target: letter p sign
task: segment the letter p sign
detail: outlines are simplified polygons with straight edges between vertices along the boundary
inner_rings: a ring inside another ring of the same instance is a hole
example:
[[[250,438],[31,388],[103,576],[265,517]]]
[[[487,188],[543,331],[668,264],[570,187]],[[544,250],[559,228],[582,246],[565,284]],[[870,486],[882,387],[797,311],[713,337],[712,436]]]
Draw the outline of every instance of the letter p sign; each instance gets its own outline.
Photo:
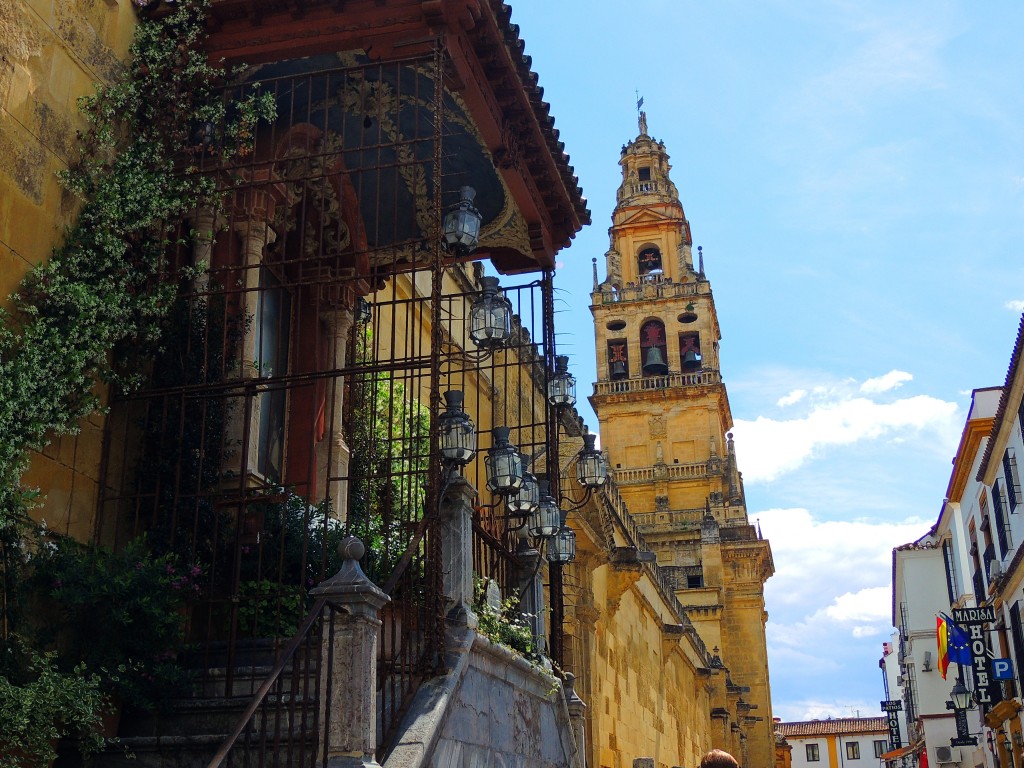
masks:
[[[1005,659],[992,659],[992,677],[997,680],[1009,680],[1013,679],[1013,672],[1011,660]]]

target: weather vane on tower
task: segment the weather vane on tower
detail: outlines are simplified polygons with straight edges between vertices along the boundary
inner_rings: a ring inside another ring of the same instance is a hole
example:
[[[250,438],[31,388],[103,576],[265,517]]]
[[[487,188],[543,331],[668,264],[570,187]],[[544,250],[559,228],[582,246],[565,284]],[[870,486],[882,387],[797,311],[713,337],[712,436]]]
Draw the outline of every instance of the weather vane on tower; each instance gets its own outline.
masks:
[[[640,95],[638,90],[636,90],[637,101],[638,119],[639,131],[641,135],[647,135],[647,121],[645,112],[641,110],[644,100]]]

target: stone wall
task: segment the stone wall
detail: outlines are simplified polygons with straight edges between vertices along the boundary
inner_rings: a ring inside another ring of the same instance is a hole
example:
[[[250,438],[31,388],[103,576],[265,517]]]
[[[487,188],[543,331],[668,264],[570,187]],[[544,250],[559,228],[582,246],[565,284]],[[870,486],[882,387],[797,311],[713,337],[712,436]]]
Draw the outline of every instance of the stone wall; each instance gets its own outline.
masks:
[[[114,78],[127,53],[135,23],[135,13],[127,0],[0,0],[0,303],[4,303],[31,266],[46,259],[76,211],[76,200],[57,182],[56,173],[75,158],[77,150],[76,132],[84,127],[77,108],[77,99],[92,92],[96,83]],[[101,450],[102,418],[97,415],[83,423],[81,434],[60,439],[34,460],[24,482],[43,488],[47,498],[37,513],[54,529],[84,538],[92,532]]]
[[[550,674],[507,649],[470,630],[450,658],[453,662],[449,674],[429,682],[420,689],[403,724],[397,745],[385,763],[383,768],[448,768],[459,766],[501,766],[505,768],[584,768],[573,737],[573,730],[560,683]]]

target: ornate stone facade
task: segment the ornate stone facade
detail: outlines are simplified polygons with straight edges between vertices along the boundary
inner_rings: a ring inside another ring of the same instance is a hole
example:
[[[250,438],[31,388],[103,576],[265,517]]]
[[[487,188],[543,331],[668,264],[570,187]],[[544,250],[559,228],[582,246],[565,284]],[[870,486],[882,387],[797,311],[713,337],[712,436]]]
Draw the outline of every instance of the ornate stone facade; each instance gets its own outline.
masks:
[[[774,748],[765,631],[764,583],[774,570],[769,544],[749,522],[731,434],[732,417],[719,363],[720,331],[710,284],[703,270],[702,255],[694,265],[690,227],[670,174],[665,145],[649,136],[642,116],[639,135],[623,147],[619,162],[623,172],[613,219],[605,282],[598,282],[596,268],[591,308],[595,324],[598,379],[591,401],[600,422],[601,441],[626,506],[707,647],[716,649],[729,677],[724,700],[715,705],[714,746],[732,751],[744,766],[768,767],[774,763]]]

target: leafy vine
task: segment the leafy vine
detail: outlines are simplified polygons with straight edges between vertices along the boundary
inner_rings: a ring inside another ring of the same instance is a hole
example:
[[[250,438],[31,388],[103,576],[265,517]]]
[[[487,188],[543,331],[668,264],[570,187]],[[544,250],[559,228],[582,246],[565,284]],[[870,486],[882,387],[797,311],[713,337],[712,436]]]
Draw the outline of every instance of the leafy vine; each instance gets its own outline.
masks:
[[[11,311],[0,311],[0,498],[0,529],[23,519],[34,494],[20,483],[33,450],[41,450],[55,435],[76,433],[79,421],[101,406],[97,385],[102,381],[128,388],[138,385],[137,365],[130,365],[130,350],[157,344],[163,319],[174,299],[177,285],[160,279],[178,221],[198,206],[218,206],[216,178],[200,173],[197,161],[200,151],[224,161],[251,151],[257,123],[274,119],[275,106],[271,95],[255,93],[229,105],[220,94],[231,72],[210,63],[202,50],[208,0],[186,0],[165,18],[140,21],[123,76],[78,101],[88,125],[78,163],[61,174],[62,182],[82,200],[78,217],[48,261],[32,269],[13,296]],[[209,141],[214,126],[223,126],[218,142]]]

